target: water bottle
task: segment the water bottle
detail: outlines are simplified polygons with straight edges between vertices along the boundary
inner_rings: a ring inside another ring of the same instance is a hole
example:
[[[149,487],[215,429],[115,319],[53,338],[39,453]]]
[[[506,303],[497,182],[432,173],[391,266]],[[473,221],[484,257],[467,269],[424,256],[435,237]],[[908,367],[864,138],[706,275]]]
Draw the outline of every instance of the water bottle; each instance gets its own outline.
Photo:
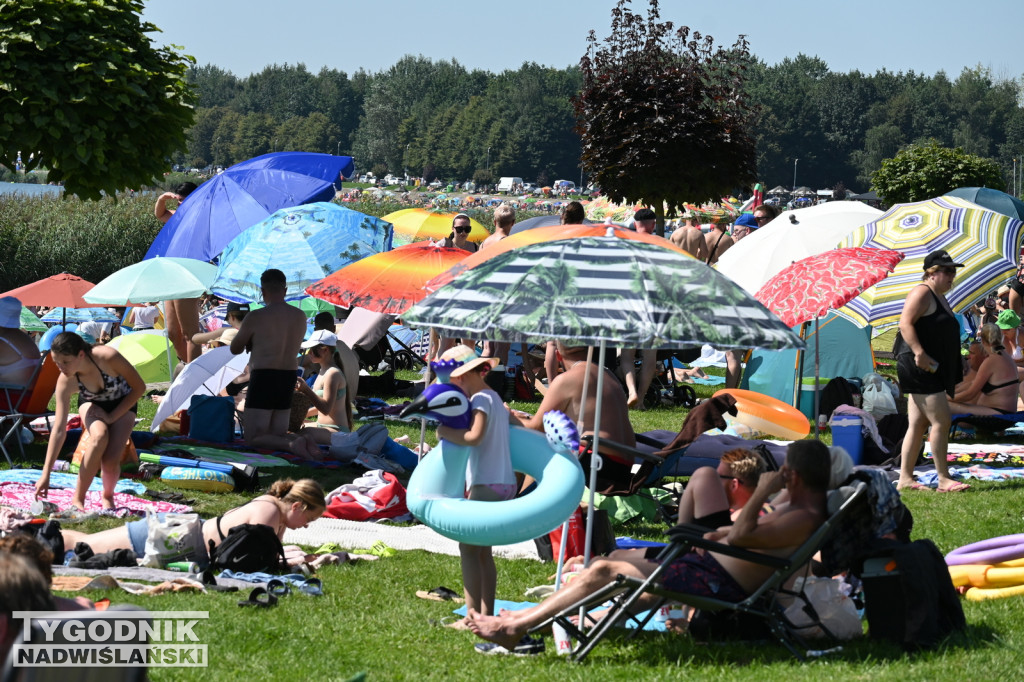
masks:
[[[190,573],[195,574],[199,573],[199,565],[193,562],[181,561],[176,562],[170,562],[165,565],[165,569],[171,571]]]
[[[508,366],[505,370],[505,378],[503,388],[503,399],[507,402],[512,401],[515,397],[515,388],[516,370],[514,366]]]
[[[555,622],[551,624],[552,633],[556,646],[556,651],[558,655],[568,655],[572,653],[573,648],[571,639],[565,629],[559,623]]]
[[[34,500],[30,506],[30,511],[33,516],[47,516],[56,513],[60,508],[54,503],[47,500]]]

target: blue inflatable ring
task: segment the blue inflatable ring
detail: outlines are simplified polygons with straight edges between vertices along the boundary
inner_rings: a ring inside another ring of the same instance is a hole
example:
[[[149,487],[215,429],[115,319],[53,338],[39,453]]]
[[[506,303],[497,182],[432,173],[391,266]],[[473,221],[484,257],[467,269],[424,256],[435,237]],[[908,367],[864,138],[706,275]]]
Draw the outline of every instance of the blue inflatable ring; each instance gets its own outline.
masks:
[[[513,426],[510,430],[511,461],[513,468],[536,479],[536,489],[521,497],[503,502],[484,502],[465,499],[465,475],[470,448],[443,441],[423,458],[412,474],[407,491],[407,507],[416,518],[445,537],[468,544],[484,546],[503,545],[526,541],[548,533],[563,523],[579,505],[584,487],[584,473],[575,456],[553,449],[544,434]]]

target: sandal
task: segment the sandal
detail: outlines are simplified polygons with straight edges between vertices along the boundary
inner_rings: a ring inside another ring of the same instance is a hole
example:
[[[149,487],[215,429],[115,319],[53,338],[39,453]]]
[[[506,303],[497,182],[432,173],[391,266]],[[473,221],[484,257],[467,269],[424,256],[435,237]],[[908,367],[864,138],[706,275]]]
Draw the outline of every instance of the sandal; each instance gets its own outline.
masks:
[[[319,596],[323,595],[322,581],[318,578],[310,578],[296,585],[297,589],[304,594],[311,596]]]
[[[269,581],[265,589],[271,596],[278,597],[286,596],[291,594],[291,588],[287,582],[276,578]]]
[[[952,485],[946,488],[936,488],[936,491],[940,493],[958,492],[962,492],[968,490],[971,486],[968,484],[960,482],[957,482]]]
[[[418,591],[415,593],[417,597],[422,599],[441,602],[450,601],[457,603],[461,603],[465,600],[459,594],[444,586],[440,586],[428,591]]]
[[[269,608],[277,605],[278,600],[277,596],[267,591],[267,589],[262,587],[256,587],[251,591],[247,600],[238,601],[238,606],[243,607]]]
[[[367,551],[370,553],[383,558],[394,556],[396,554],[396,550],[388,546],[381,541],[377,541]]]

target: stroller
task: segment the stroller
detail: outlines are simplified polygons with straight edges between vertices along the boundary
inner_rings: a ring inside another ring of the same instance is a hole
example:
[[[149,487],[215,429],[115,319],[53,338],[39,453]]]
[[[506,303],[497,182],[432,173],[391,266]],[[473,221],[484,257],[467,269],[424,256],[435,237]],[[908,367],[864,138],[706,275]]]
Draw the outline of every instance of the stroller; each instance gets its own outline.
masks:
[[[395,379],[395,369],[413,369],[417,363],[425,364],[423,358],[404,342],[389,332],[395,316],[373,312],[363,308],[352,308],[349,315],[339,329],[338,338],[350,346],[359,358],[360,368],[370,372],[385,371],[379,376],[364,376],[360,382],[360,390],[368,393],[384,395],[394,395],[404,385],[411,385],[411,382],[400,382]],[[399,347],[397,351],[393,346],[392,342]]]

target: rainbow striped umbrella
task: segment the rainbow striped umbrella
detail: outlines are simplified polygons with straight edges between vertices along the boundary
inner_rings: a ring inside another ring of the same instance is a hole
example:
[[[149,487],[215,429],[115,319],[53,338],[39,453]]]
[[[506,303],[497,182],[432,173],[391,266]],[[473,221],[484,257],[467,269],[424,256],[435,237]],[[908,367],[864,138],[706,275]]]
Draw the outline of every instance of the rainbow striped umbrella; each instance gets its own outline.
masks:
[[[898,323],[905,299],[913,287],[921,282],[924,256],[937,249],[945,249],[956,262],[966,264],[958,271],[953,288],[945,295],[955,312],[963,311],[1001,285],[1016,271],[1021,246],[1022,222],[957,197],[945,196],[926,201],[896,205],[884,214],[854,231],[840,243],[839,247],[863,247],[901,251],[907,257],[895,267],[893,274],[868,289],[837,312],[859,325],[890,326]]]

